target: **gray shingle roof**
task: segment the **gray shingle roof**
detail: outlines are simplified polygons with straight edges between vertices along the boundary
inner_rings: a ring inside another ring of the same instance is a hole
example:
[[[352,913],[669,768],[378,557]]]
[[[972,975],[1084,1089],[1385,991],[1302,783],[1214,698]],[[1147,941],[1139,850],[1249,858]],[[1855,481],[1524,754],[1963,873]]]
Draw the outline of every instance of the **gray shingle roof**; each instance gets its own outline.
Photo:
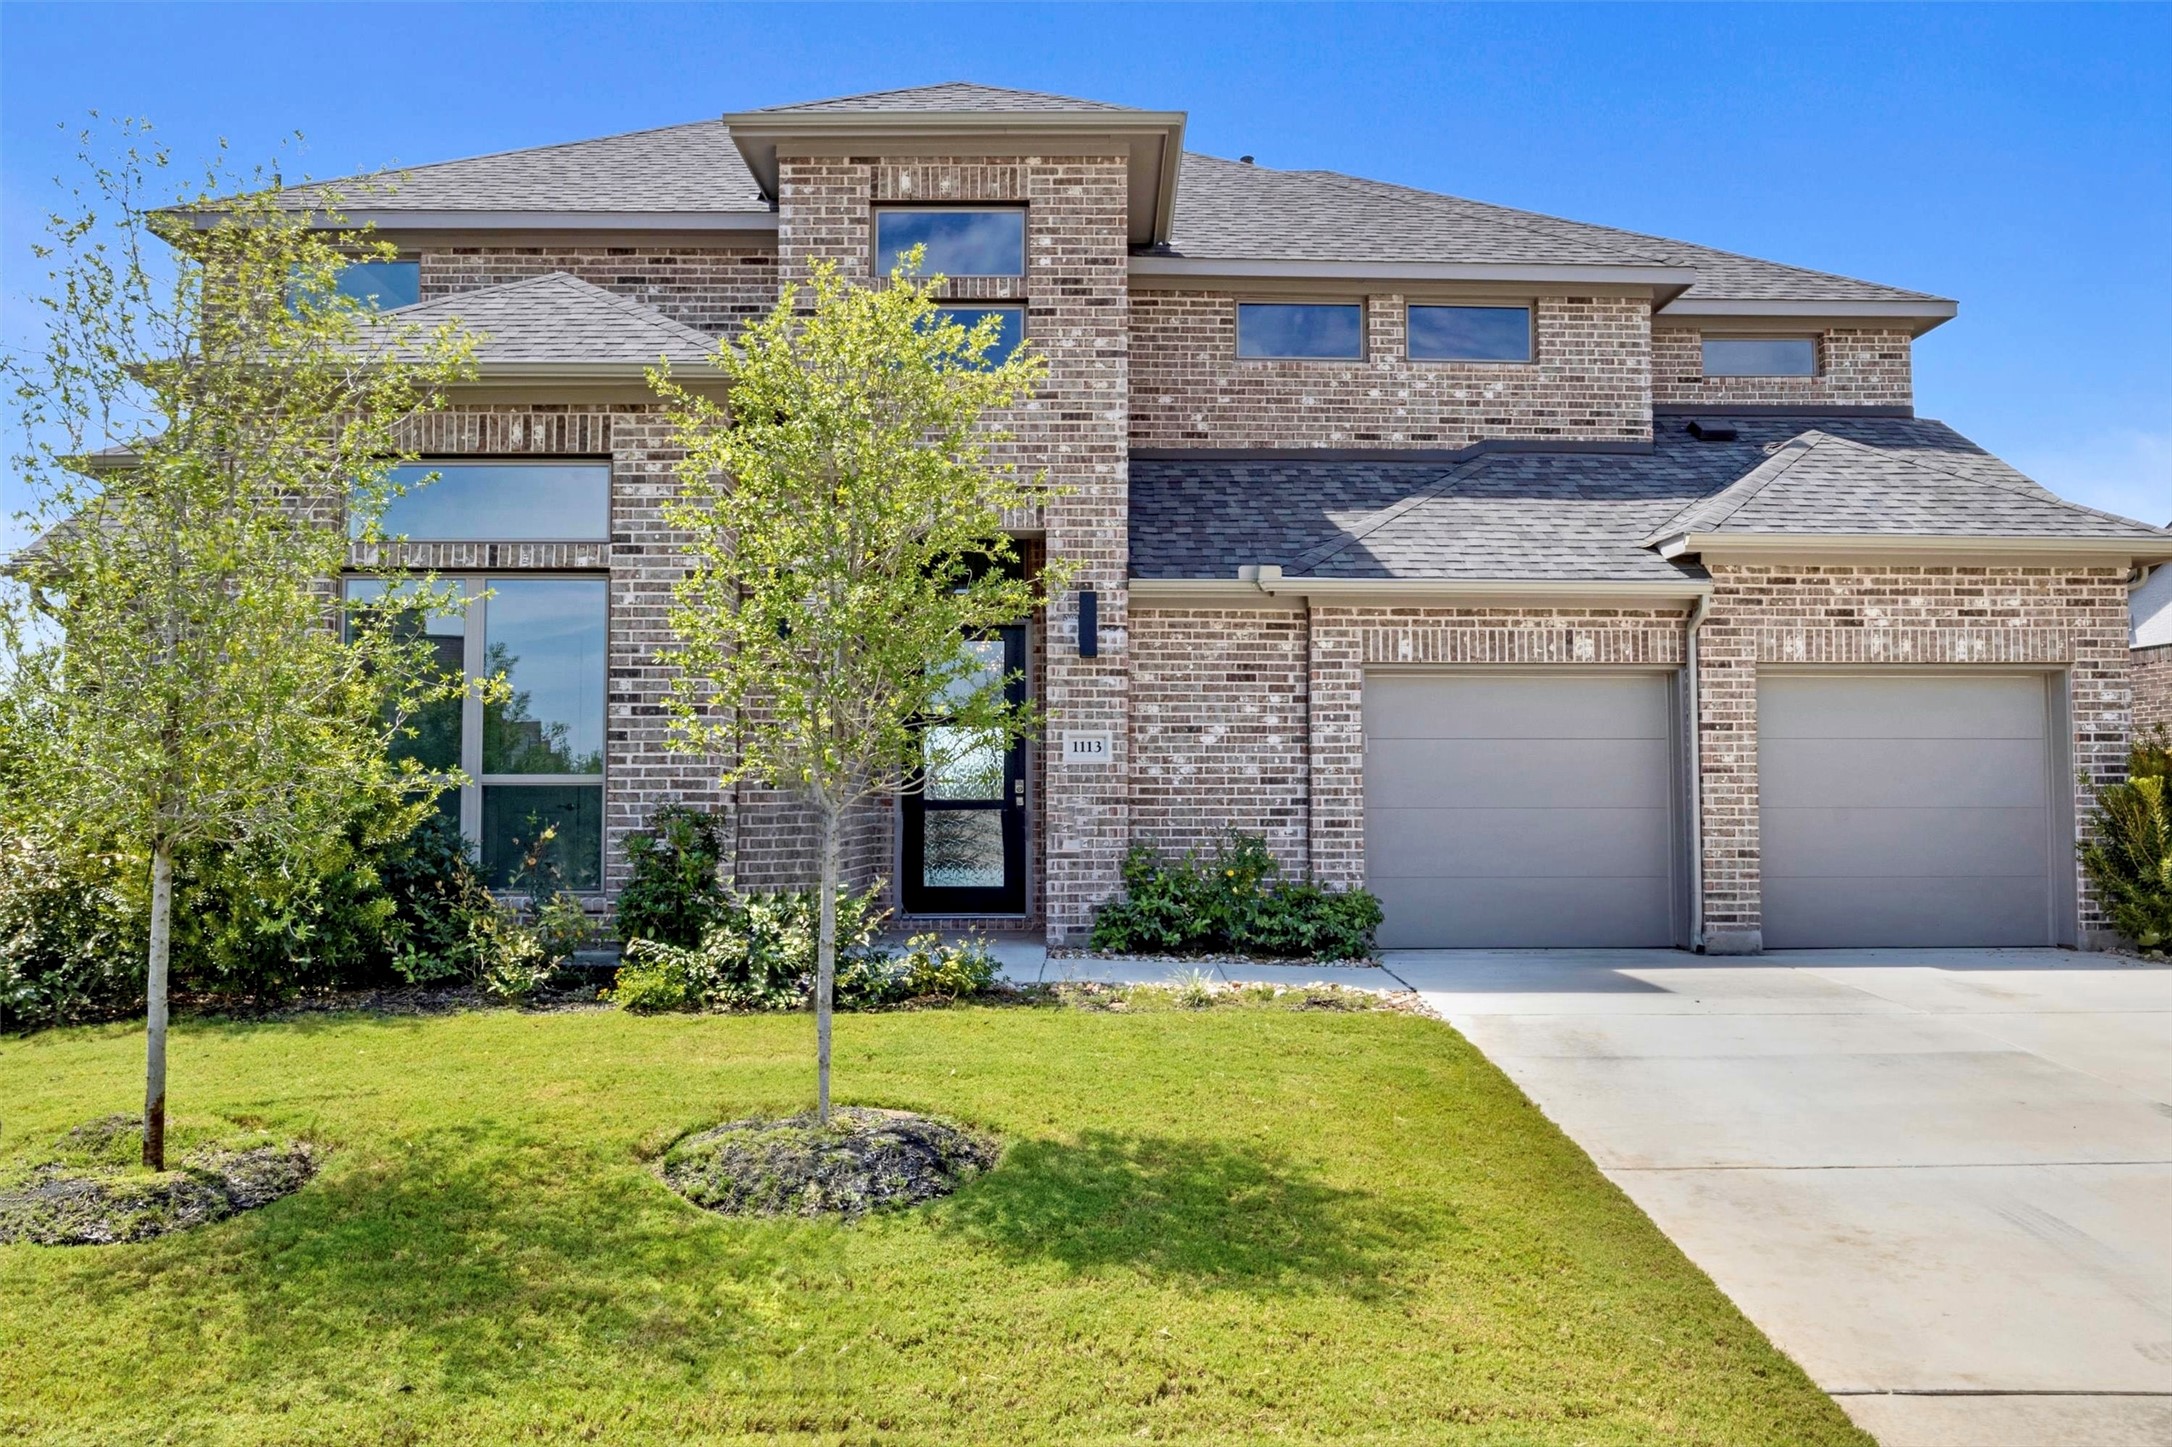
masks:
[[[1673,265],[1695,269],[1700,279],[1688,294],[1701,299],[1821,301],[1936,301],[1926,294],[1803,269],[1680,242],[1324,171],[1280,171],[1187,152],[1180,177],[1171,251],[1204,259],[1284,259],[1435,263],[1526,261],[1548,264]]]
[[[1130,469],[1131,577],[1231,579],[1243,564],[1278,563],[1291,578],[1600,581],[1673,581],[1695,574],[1653,552],[1650,542],[1683,531],[1677,522],[1772,463],[1771,451],[1799,436],[1826,439],[1818,466],[1831,469],[1817,490],[1752,517],[1799,519],[1803,526],[1778,530],[1930,536],[2129,538],[2172,546],[2172,533],[2065,503],[1940,423],[1923,419],[1834,415],[1729,417],[1736,439],[1704,442],[1687,433],[1684,415],[1661,413],[1649,453],[1489,451],[1459,463],[1133,459]]]
[[[475,359],[484,370],[494,365],[553,364],[647,365],[665,357],[677,364],[699,364],[714,348],[714,340],[650,307],[559,271],[389,310],[381,314],[385,327],[433,329],[450,321],[479,337]]]
[[[965,81],[873,92],[763,108],[760,114],[863,112],[1020,112],[1129,111],[1135,108],[1039,92],[993,87]]]
[[[723,122],[709,120],[582,141],[499,153],[323,182],[295,189],[296,205],[316,205],[324,189],[346,192],[343,203],[348,212],[439,212],[766,213],[769,208]],[[375,188],[395,188],[381,196]]]

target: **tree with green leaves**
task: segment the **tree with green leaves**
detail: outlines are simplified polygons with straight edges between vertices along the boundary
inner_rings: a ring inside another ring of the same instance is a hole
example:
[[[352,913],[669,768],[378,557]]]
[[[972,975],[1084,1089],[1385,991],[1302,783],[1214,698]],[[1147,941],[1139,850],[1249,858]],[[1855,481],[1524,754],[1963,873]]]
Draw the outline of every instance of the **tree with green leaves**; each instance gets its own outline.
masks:
[[[816,1006],[818,1116],[827,1121],[841,831],[853,810],[981,762],[1035,726],[1030,710],[989,687],[967,642],[1027,616],[1059,582],[1051,572],[1025,579],[1004,515],[1041,506],[1051,496],[1042,474],[1024,474],[1002,456],[1010,435],[990,417],[1029,398],[1045,374],[1045,359],[1024,348],[997,364],[998,321],[989,317],[969,329],[951,320],[936,299],[942,278],[916,278],[917,254],[883,286],[856,287],[819,262],[807,286],[787,286],[774,310],[713,356],[727,383],[723,405],[656,372],[684,453],[669,521],[685,533],[693,567],[677,587],[663,661],[677,670],[670,702],[676,748],[721,760],[721,784],[752,780],[792,792],[811,814],[819,862]]]
[[[148,873],[147,1052],[143,1163],[164,1169],[167,977],[176,853],[312,842],[367,805],[406,807],[419,819],[439,785],[389,747],[421,709],[463,686],[436,668],[419,616],[459,604],[429,578],[401,581],[347,620],[338,587],[353,541],[374,542],[412,418],[443,403],[445,386],[472,370],[470,342],[450,331],[404,330],[338,289],[343,266],[392,256],[392,248],[324,207],[300,209],[262,174],[238,178],[218,164],[193,186],[141,124],[123,123],[114,155],[85,134],[82,175],[34,253],[46,269],[43,347],[7,357],[4,368],[20,414],[18,466],[33,499],[22,519],[36,540],[11,559],[0,595],[0,817],[70,849],[124,851]]]

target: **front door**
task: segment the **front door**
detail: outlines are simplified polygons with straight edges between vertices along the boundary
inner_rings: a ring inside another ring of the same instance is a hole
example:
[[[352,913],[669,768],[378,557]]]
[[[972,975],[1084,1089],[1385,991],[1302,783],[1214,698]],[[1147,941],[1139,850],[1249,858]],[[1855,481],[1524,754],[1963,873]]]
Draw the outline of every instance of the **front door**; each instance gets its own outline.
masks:
[[[901,901],[908,915],[1022,914],[1025,909],[1025,750],[1022,742],[992,741],[978,748],[937,719],[923,726],[924,754],[932,763],[920,788],[902,799]],[[978,667],[964,688],[1003,688],[1013,706],[1024,702],[1025,628],[1014,625],[966,644]]]

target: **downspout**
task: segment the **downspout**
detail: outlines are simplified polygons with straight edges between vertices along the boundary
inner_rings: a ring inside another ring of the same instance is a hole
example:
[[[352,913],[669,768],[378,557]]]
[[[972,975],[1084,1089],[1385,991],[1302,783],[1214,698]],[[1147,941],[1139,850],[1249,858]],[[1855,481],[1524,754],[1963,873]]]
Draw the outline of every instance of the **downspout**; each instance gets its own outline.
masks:
[[[1701,953],[1705,947],[1702,850],[1701,725],[1699,682],[1699,632],[1709,612],[1710,593],[1698,595],[1686,624],[1685,663],[1688,763],[1687,780],[1688,790],[1691,914],[1691,950]]]

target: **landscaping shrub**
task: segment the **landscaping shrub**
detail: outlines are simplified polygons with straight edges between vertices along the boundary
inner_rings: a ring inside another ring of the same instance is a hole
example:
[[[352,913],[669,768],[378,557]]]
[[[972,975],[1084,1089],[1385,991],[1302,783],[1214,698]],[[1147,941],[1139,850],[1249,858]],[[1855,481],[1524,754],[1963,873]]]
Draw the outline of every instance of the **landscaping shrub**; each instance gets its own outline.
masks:
[[[813,891],[740,894],[726,891],[722,896],[721,915],[695,947],[685,948],[646,938],[629,941],[609,999],[637,1012],[702,1010],[726,1011],[799,1009],[810,1001],[817,961],[817,897]],[[994,981],[996,964],[986,946],[978,941],[952,946],[931,935],[916,936],[896,955],[874,944],[886,914],[876,902],[876,892],[840,891],[836,899],[838,952],[834,1000],[839,1009],[874,1008],[916,998],[958,998],[984,992]]]
[[[2131,753],[2129,780],[2096,790],[2097,811],[2081,853],[2085,869],[2114,927],[2144,951],[2155,955],[2172,951],[2172,797],[2172,748],[2161,724],[2152,734],[2136,741]]]
[[[96,856],[66,860],[50,841],[31,833],[0,830],[0,1031],[98,1018],[135,1007],[141,1001],[144,952],[139,920],[118,877],[118,860]]]
[[[1377,898],[1362,889],[1333,890],[1308,881],[1284,879],[1262,836],[1234,832],[1204,861],[1191,851],[1172,861],[1147,846],[1133,846],[1122,865],[1123,894],[1098,911],[1090,938],[1096,950],[1181,954],[1224,952],[1330,960],[1369,958],[1382,913]]]
[[[726,847],[720,823],[713,815],[682,805],[668,805],[652,814],[650,830],[630,836],[625,847],[632,872],[617,901],[618,933],[623,940],[647,940],[683,948],[697,947],[708,929],[725,918],[727,895],[718,878]]]

